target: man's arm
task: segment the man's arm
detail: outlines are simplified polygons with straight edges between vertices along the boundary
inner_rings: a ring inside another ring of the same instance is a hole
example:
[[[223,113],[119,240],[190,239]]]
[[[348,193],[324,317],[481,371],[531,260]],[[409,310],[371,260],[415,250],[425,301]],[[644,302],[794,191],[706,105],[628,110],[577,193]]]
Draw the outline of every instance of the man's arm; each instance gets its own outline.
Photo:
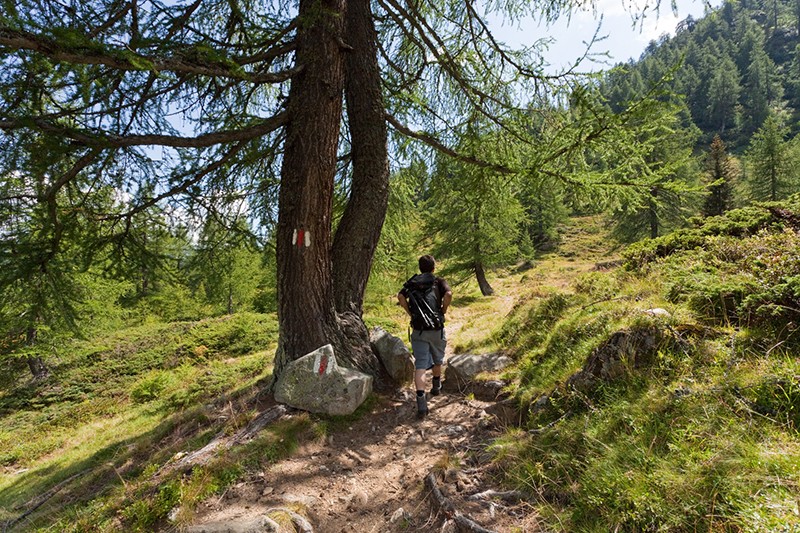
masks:
[[[409,316],[411,315],[406,297],[405,297],[402,293],[402,292],[397,295],[399,305],[402,307]]]
[[[452,291],[448,290],[444,295],[442,303],[442,314],[446,314],[451,302],[452,298]]]

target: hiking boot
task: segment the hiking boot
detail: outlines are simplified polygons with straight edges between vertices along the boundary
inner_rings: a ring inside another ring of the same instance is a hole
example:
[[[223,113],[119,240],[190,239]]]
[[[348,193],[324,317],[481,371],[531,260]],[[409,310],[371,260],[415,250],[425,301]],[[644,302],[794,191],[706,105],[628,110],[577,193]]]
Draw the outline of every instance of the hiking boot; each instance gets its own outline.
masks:
[[[434,377],[432,383],[432,387],[430,391],[431,396],[437,396],[440,394],[441,390],[441,378]]]
[[[417,405],[417,416],[421,418],[428,414],[428,410],[427,403],[425,395],[416,397]]]

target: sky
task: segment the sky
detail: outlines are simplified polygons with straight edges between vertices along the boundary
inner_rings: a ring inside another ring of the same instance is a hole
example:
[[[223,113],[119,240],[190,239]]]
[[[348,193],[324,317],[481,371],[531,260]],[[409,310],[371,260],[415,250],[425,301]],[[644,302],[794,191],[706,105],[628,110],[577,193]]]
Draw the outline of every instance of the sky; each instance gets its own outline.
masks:
[[[674,35],[677,24],[691,15],[696,19],[701,18],[708,3],[701,0],[676,0],[677,13],[673,13],[669,0],[661,0],[662,5],[659,12],[648,11],[643,21],[634,25],[631,8],[625,6],[637,6],[637,0],[596,0],[596,11],[586,10],[575,12],[568,22],[565,17],[550,26],[528,18],[516,27],[493,22],[493,30],[498,38],[510,45],[523,45],[548,36],[554,40],[544,56],[553,71],[572,65],[578,57],[582,56],[586,48],[584,43],[589,41],[600,24],[599,36],[605,36],[605,40],[595,43],[593,52],[608,52],[610,57],[601,59],[607,63],[585,64],[581,70],[602,70],[615,64],[633,59],[638,59],[650,41],[657,39],[664,33]],[[721,4],[721,0],[711,0],[710,5],[716,7]]]

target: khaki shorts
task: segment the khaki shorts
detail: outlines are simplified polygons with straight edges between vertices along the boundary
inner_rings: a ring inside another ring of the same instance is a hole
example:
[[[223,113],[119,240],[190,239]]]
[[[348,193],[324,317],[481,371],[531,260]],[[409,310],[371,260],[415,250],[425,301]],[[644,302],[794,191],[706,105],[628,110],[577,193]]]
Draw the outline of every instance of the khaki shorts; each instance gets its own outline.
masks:
[[[412,330],[411,337],[411,341],[412,349],[415,361],[415,368],[418,370],[426,370],[430,369],[435,365],[440,365],[444,363],[444,355],[447,342],[444,329],[439,330]]]

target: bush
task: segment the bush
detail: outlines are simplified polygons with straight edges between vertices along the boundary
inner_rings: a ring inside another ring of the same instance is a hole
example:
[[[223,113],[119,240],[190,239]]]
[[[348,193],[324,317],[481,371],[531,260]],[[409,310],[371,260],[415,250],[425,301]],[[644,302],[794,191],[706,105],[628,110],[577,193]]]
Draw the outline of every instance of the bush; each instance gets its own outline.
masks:
[[[130,396],[132,401],[139,404],[144,403],[158,399],[163,391],[175,381],[171,374],[161,371],[154,371],[141,378],[131,389]]]

